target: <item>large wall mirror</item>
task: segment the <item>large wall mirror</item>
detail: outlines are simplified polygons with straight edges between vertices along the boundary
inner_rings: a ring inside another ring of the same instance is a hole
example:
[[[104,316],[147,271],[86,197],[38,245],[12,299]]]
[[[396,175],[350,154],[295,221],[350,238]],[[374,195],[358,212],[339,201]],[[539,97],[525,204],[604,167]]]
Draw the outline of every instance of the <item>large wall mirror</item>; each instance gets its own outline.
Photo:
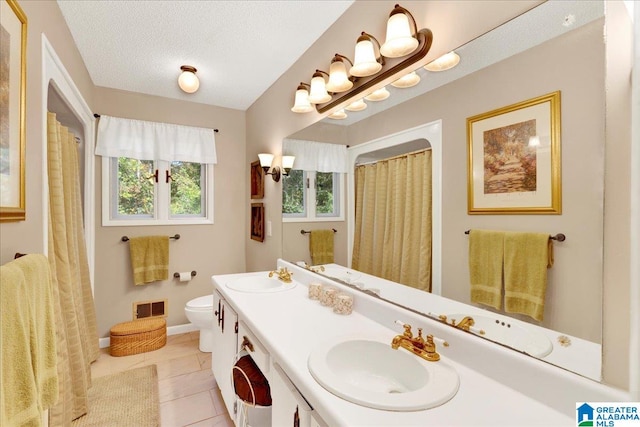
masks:
[[[603,2],[578,2],[548,1],[457,49],[462,61],[456,68],[438,73],[417,69],[422,81],[415,87],[404,89],[389,88],[392,97],[379,103],[370,102],[366,111],[348,113],[348,118],[338,121],[327,118],[288,137],[292,139],[349,145],[352,161],[368,157],[367,144],[378,154],[391,157],[403,151],[415,150],[414,141],[421,140],[433,149],[433,234],[431,291],[474,312],[511,317],[522,324],[546,331],[552,342],[554,358],[543,354],[542,359],[596,380],[601,379],[604,163],[605,115],[605,11]],[[562,215],[469,215],[467,209],[467,118],[557,91],[561,94],[561,173]],[[566,242],[554,242],[555,262],[549,271],[543,321],[535,321],[524,315],[512,315],[470,302],[468,263],[469,237],[465,231],[471,229],[485,229],[566,234]],[[300,231],[318,228],[335,228],[335,263],[350,268],[353,235],[353,170],[344,176],[346,220],[331,222],[283,222],[283,257],[291,261],[309,261],[308,237]],[[433,310],[404,301],[403,305],[426,314]],[[524,350],[506,342],[520,352]],[[381,146],[392,151],[380,151]]]

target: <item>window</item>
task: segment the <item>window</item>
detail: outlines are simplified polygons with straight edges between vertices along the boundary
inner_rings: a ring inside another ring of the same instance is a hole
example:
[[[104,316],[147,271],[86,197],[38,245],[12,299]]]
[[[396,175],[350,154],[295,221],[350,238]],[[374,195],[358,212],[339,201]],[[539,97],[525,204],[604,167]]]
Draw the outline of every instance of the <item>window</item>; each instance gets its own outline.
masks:
[[[325,221],[335,221],[344,219],[341,207],[341,196],[344,192],[344,176],[340,173],[291,170],[289,176],[284,178],[283,185],[283,220],[290,222]]]
[[[213,198],[207,189],[213,189],[213,165],[179,161],[164,161],[140,160],[125,157],[113,158],[103,157],[103,225],[139,225],[206,224],[213,223]]]

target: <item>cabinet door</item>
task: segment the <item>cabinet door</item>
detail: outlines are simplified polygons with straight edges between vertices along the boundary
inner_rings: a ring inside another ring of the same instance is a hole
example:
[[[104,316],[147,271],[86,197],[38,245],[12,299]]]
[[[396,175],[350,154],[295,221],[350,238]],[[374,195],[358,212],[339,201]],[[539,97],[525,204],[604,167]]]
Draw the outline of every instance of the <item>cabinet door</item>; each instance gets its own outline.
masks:
[[[272,398],[272,426],[285,427],[311,427],[311,412],[312,410],[279,365],[274,363],[270,382]]]
[[[232,309],[218,292],[214,290],[214,316],[212,362],[212,370],[221,393],[226,407],[232,419],[235,419],[235,407],[236,397],[231,380],[231,374],[237,351],[237,324],[238,318],[236,312]]]

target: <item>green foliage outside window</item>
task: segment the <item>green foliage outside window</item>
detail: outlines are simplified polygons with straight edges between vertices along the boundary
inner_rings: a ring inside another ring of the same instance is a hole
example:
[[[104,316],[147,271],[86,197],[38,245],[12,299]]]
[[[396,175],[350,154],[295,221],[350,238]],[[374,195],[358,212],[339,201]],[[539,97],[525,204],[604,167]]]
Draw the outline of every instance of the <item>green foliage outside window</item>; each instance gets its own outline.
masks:
[[[304,213],[304,175],[302,170],[291,170],[288,177],[284,177],[283,184],[283,199],[282,203],[283,205],[282,209],[284,214],[300,214]]]
[[[154,175],[154,161],[144,161],[128,158],[118,158],[118,214],[123,215],[153,215],[154,209],[154,180],[147,178]]]
[[[202,215],[201,188],[202,165],[198,163],[178,162],[171,162],[171,175],[173,179],[171,183],[171,215]]]
[[[316,214],[334,214],[333,194],[334,188],[333,182],[334,174],[330,173],[316,172]]]

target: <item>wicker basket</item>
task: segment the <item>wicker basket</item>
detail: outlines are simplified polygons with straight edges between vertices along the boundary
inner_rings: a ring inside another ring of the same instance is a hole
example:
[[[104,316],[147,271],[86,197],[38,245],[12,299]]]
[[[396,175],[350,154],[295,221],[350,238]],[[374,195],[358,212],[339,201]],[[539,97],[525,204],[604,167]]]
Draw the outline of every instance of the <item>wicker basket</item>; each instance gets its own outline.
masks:
[[[117,357],[138,354],[159,349],[166,344],[166,322],[164,318],[149,318],[120,323],[112,327],[110,331],[110,354]]]

